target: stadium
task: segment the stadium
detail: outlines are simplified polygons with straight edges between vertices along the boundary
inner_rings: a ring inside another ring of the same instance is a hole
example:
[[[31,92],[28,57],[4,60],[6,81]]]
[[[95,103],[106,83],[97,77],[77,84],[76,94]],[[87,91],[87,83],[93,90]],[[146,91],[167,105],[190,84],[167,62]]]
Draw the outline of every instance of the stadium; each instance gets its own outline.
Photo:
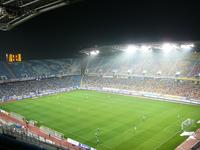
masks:
[[[0,149],[11,150],[200,150],[200,43],[198,17],[195,18],[195,3],[186,5],[182,2],[176,6],[175,2],[171,3],[152,3],[142,3],[125,0],[121,1],[69,0],[0,0]],[[177,34],[180,38],[175,38]]]
[[[140,43],[128,45],[122,45],[106,46],[84,49],[79,52],[83,55],[79,58],[65,59],[30,60],[17,63],[10,63],[0,62],[0,69],[1,84],[0,84],[1,132],[18,136],[18,134],[25,134],[42,142],[55,145],[60,148],[67,149],[97,149],[101,150],[122,149],[156,149],[165,150],[174,149],[178,150],[189,149],[194,149],[199,146],[200,141],[199,136],[200,106],[200,56],[197,50],[199,42],[175,42],[173,43]],[[173,55],[168,54],[173,50]]]

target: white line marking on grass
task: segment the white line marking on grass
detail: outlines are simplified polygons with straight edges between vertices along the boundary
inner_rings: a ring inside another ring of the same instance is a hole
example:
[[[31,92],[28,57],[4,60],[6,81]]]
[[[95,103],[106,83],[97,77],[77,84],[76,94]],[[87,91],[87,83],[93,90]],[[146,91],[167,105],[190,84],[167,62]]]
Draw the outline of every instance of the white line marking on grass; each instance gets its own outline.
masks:
[[[177,132],[170,137],[162,143],[160,144],[155,148],[153,149],[156,150],[166,143],[171,139],[176,136],[176,135],[180,133],[180,131]]]

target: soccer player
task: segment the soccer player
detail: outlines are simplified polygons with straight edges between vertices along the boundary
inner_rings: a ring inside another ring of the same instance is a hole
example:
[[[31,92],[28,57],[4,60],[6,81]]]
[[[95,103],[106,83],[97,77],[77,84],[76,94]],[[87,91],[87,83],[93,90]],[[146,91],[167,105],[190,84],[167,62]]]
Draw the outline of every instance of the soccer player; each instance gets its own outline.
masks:
[[[98,133],[96,131],[95,135],[97,139],[98,137]]]
[[[97,145],[101,142],[100,141],[98,138],[96,141],[96,145]]]

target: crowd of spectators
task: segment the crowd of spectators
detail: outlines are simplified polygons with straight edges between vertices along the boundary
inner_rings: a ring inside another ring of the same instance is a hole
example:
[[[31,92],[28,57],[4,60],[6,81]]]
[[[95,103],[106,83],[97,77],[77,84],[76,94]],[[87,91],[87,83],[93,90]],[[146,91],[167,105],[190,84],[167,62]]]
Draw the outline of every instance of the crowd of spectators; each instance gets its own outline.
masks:
[[[63,77],[59,77],[61,78],[55,77],[51,78],[39,79],[26,81],[22,81],[5,83],[0,84],[0,99],[7,100],[8,100],[12,97],[15,97],[29,95],[35,95],[48,91],[55,91],[63,88],[67,88],[76,87],[80,85],[80,76],[67,76]]]
[[[79,75],[81,74],[80,59],[57,59],[59,60],[53,59],[46,59],[44,60],[29,60],[18,63],[8,63],[0,61],[0,80],[5,80],[5,79],[9,80],[27,78],[34,78],[40,76],[45,76],[50,77],[58,75],[64,76],[67,75]]]
[[[100,72],[104,74],[105,75],[112,75],[113,71],[120,75],[125,74],[127,75],[129,73],[136,75],[140,75],[144,73],[149,76],[155,76],[159,75],[167,77],[170,77],[178,75],[182,77],[192,77],[197,76],[200,72],[200,54],[195,54],[198,55],[194,58],[187,56],[189,57],[184,57],[180,54],[174,54],[169,57],[158,54],[143,56],[144,55],[135,54],[135,57],[128,58],[123,56],[119,57],[113,56],[108,56],[100,57],[90,60],[87,66],[86,72],[90,75],[99,74]]]
[[[196,99],[200,99],[200,86],[199,81],[195,82],[190,80],[176,80],[175,76],[184,77],[195,77],[200,76],[200,55],[195,55],[195,59],[191,57],[185,58],[178,54],[174,54],[173,56],[167,57],[160,54],[150,55],[145,56],[143,55],[135,55],[134,58],[121,57],[117,56],[97,57],[88,61],[88,63],[85,68],[85,73],[86,75],[83,79],[83,85],[93,87],[106,87],[139,91],[152,92],[164,94],[183,96]],[[80,80],[74,80],[75,76],[81,76],[81,63],[80,59],[59,59],[57,60],[31,60],[20,63],[7,64],[6,62],[0,62],[0,99],[8,99],[13,96],[20,96],[34,94],[38,94],[45,91],[59,89],[80,84]],[[119,79],[112,76],[121,76]]]
[[[29,60],[18,63],[9,63],[0,61],[0,101],[15,99],[21,99],[25,97],[44,94],[49,93],[57,92],[60,90],[64,90],[64,88],[69,88],[79,86],[80,84],[81,64],[80,59],[72,59],[68,58],[66,59],[55,59],[33,60]]]
[[[138,91],[150,92],[162,94],[173,95],[185,97],[189,98],[198,99],[200,100],[200,83],[192,81],[184,80],[179,80],[172,78],[163,78],[143,77],[121,78],[116,78],[110,77],[105,78],[97,76],[85,76],[83,79],[82,84],[86,87],[96,87],[100,88],[104,87],[111,88],[122,89]]]

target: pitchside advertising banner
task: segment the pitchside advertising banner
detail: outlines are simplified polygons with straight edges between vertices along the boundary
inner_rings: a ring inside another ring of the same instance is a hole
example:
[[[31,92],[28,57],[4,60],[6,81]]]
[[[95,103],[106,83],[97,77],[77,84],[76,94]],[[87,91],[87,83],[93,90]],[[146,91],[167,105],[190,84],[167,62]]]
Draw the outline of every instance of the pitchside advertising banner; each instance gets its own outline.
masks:
[[[17,96],[16,95],[12,96],[5,96],[1,98],[3,99],[0,99],[0,103],[2,100],[2,102],[10,100],[20,100],[28,98],[32,98],[41,96],[54,94],[64,92],[68,92],[72,90],[76,89],[78,88],[70,87],[68,88],[64,88],[56,90],[49,90],[37,92],[30,92],[29,95]]]
[[[79,142],[69,138],[66,140],[71,144],[77,146],[81,148],[83,148],[87,150],[97,150],[94,148],[90,147],[87,145],[80,143]]]
[[[107,92],[121,94],[131,95],[135,96],[139,96],[151,98],[160,99],[167,101],[175,102],[179,102],[191,104],[196,104],[200,105],[200,104],[199,100],[193,99],[188,99],[187,97],[183,97],[177,96],[167,95],[155,93],[139,91],[134,91],[119,89],[103,87],[104,88],[94,87],[82,87],[79,89],[88,90],[93,90],[103,92]]]

